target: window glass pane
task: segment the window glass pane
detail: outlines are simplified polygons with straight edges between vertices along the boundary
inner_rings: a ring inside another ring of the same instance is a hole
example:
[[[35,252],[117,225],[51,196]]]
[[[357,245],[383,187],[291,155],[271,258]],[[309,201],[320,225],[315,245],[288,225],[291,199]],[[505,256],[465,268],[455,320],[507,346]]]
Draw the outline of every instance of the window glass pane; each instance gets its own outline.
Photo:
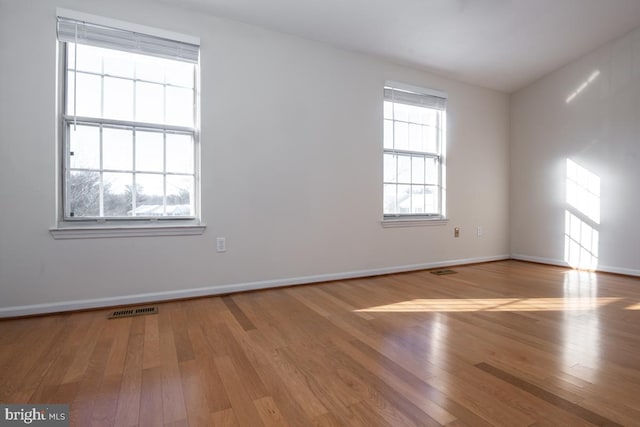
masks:
[[[133,169],[133,146],[132,131],[128,129],[103,128],[103,169],[129,171]]]
[[[136,174],[136,203],[135,216],[160,216],[164,215],[164,176],[160,174],[139,174]]]
[[[135,120],[142,122],[155,123],[164,123],[164,86],[159,84],[136,82],[136,97]]]
[[[391,154],[384,154],[384,182],[396,182],[396,156]]]
[[[67,51],[66,56],[67,64],[67,68],[72,69],[75,67],[75,43],[67,43]]]
[[[422,121],[422,112],[424,109],[423,107],[408,105],[407,107],[409,119],[409,121],[416,124],[420,124]]]
[[[398,185],[397,190],[397,213],[406,214],[411,214],[411,185]]]
[[[427,108],[423,108],[421,111],[421,123],[425,125],[428,125],[433,127],[437,127],[437,117],[438,113],[436,110]]]
[[[411,213],[416,214],[420,214],[424,213],[425,194],[425,190],[424,186],[418,185],[412,185],[412,208]]]
[[[104,74],[112,76],[116,76],[125,77],[130,79],[134,79],[134,63],[132,54],[109,49],[104,49]]]
[[[395,130],[394,139],[394,149],[405,150],[409,149],[408,140],[409,135],[408,128],[408,124],[403,122],[397,122],[397,120],[394,124],[394,132]]]
[[[193,127],[193,90],[168,86],[166,89],[166,123],[174,125]]]
[[[384,214],[396,214],[396,184],[384,184]]]
[[[71,171],[67,183],[67,199],[69,203],[69,216],[76,217],[94,217],[99,216],[100,212],[99,208],[100,192],[100,174],[97,172]]]
[[[391,120],[384,120],[384,134],[383,138],[384,148],[393,149],[393,121]]]
[[[425,213],[434,214],[439,213],[437,188],[433,186],[425,186]]]
[[[425,160],[423,157],[413,156],[412,159],[412,177],[411,182],[414,184],[425,184]]]
[[[136,78],[142,80],[160,83],[164,83],[164,74],[165,76],[164,68],[165,60],[158,58],[140,55],[136,55]]]
[[[423,141],[423,151],[431,153],[438,153],[437,128],[432,126],[424,126],[422,131]]]
[[[394,103],[394,119],[407,122],[409,118],[408,106],[404,104],[396,103]]]
[[[167,61],[166,82],[168,84],[186,87],[187,88],[194,88],[194,64],[181,61]]]
[[[393,119],[393,103],[389,101],[384,101],[384,119]]]
[[[102,49],[82,44],[77,44],[77,69],[80,71],[84,71],[96,73],[102,73]]]
[[[82,73],[77,73],[77,86],[76,109],[76,116],[97,117],[101,117],[101,96],[102,90],[101,77],[94,75]],[[73,104],[74,98],[71,92],[69,101],[71,102],[70,107],[69,114],[73,114]]]
[[[420,151],[420,152],[424,151],[424,145],[422,137],[422,126],[417,124],[409,124],[409,150],[414,151]]]
[[[411,156],[399,155],[398,158],[398,183],[411,183]]]
[[[438,161],[433,158],[425,158],[426,166],[426,184],[430,184],[437,185],[439,181]]]
[[[119,78],[104,77],[104,110],[103,117],[116,120],[125,120],[129,121],[133,120],[133,81]]]
[[[67,123],[68,157],[65,164],[70,170],[65,181],[65,215],[100,217],[155,216],[193,216],[195,211],[195,145],[192,134],[173,133],[160,129],[147,129],[135,130],[128,122],[133,121],[193,127],[195,122],[195,64],[181,62],[66,42],[66,64],[68,69],[65,80],[65,114],[111,121],[107,123],[92,125],[81,122],[76,127]]]
[[[136,131],[135,137],[136,155],[135,159],[137,171],[145,171],[162,172],[164,169],[164,155],[163,134],[160,132]]]
[[[175,134],[166,134],[166,162],[167,172],[178,173],[194,173],[194,152],[193,143],[191,135]]]
[[[169,216],[190,216],[194,214],[193,202],[194,200],[194,180],[192,176],[167,176],[166,179],[167,203],[166,208],[166,214]]]
[[[104,201],[104,216],[132,216],[132,205],[133,197],[132,193],[133,177],[133,173],[112,173],[106,172],[103,175]]]
[[[79,169],[94,169],[98,170],[100,167],[100,129],[96,126],[89,126],[81,125],[73,126],[72,123],[69,127],[70,146],[69,149],[69,167]]]

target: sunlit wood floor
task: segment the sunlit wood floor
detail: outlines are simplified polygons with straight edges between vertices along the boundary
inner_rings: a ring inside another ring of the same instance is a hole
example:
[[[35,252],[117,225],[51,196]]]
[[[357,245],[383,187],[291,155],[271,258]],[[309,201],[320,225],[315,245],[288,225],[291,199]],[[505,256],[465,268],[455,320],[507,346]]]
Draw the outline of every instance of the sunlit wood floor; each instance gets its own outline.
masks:
[[[640,279],[604,274],[596,274],[514,261],[506,261],[454,268],[459,273],[440,277],[425,271],[159,304],[159,314],[107,321],[105,310],[0,321],[0,403],[70,403],[73,426],[187,425],[294,426],[325,425],[374,426],[382,425],[515,426],[640,425]]]

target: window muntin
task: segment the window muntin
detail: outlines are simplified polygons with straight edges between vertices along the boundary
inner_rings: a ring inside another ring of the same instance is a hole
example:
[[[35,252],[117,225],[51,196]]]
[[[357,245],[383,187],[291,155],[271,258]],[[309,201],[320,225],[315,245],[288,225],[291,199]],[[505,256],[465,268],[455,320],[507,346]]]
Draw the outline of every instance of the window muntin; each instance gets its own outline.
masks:
[[[439,219],[443,218],[442,171],[444,140],[445,99],[437,96],[385,85],[383,153],[383,196],[384,204],[383,211],[385,218],[405,217]]]
[[[65,78],[63,126],[64,140],[64,219],[101,219],[194,218],[196,213],[196,80],[197,64],[67,41],[65,45]]]

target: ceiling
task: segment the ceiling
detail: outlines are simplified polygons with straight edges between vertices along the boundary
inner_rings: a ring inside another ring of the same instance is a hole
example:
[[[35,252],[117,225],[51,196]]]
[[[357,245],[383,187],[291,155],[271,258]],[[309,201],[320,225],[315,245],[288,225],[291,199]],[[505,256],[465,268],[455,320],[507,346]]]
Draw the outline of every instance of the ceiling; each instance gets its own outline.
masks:
[[[518,90],[576,58],[640,26],[640,0],[163,0],[167,2],[193,8],[219,16],[249,23],[350,49],[377,55],[466,82],[506,92]]]

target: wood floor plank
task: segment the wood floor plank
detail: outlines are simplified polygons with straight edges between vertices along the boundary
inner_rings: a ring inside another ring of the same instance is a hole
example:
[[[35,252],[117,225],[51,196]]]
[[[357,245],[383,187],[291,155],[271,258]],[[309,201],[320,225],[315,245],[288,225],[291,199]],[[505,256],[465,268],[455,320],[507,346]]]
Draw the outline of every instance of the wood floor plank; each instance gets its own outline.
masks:
[[[145,316],[145,329],[144,342],[143,365],[144,370],[160,366],[161,361],[160,352],[159,332],[158,321],[158,316],[150,315],[152,316]]]
[[[267,427],[287,427],[289,424],[283,417],[277,405],[271,396],[267,396],[256,400],[255,399],[254,403],[263,423]]]
[[[187,418],[177,352],[172,325],[171,313],[167,304],[164,309],[160,309],[158,314],[159,318],[161,359],[161,368],[163,412],[163,424],[180,423],[186,422]]]
[[[199,324],[194,324],[189,327],[188,331],[194,349],[195,357],[195,362],[200,370],[200,374],[204,381],[204,395],[210,412],[218,412],[232,407],[231,406],[218,373],[212,356],[213,352],[209,350],[208,342]]]
[[[222,300],[232,314],[245,331],[252,330],[256,328],[255,326],[242,310],[239,307],[231,296],[223,296]]]
[[[122,376],[114,375],[103,377],[102,382],[95,396],[91,421],[91,426],[95,427],[114,426],[117,412],[117,408],[122,382]]]
[[[83,370],[77,387],[74,391],[75,393],[73,401],[63,403],[70,403],[71,412],[70,417],[72,425],[79,425],[88,426],[93,424],[96,405],[101,403],[100,398],[99,391],[103,384],[104,380],[104,376],[109,354],[108,350],[113,342],[113,337],[106,327],[104,334],[96,334],[95,341],[93,337],[87,338],[89,342],[94,343],[91,354],[87,357],[82,353],[82,359]],[[95,326],[107,326],[99,319],[94,319]],[[62,384],[68,384],[64,380]],[[120,396],[120,389],[117,394]]]
[[[144,328],[144,318],[138,316],[132,323],[132,327],[127,350],[127,354],[123,371],[121,386],[117,408],[115,425],[138,425],[139,421],[141,394],[144,340],[144,336],[140,332],[140,328]]]
[[[249,333],[235,337],[241,342],[249,360],[255,368],[263,383],[286,420],[292,425],[311,425],[311,419],[307,414],[306,408],[307,406],[306,401],[298,402],[299,388],[293,388],[286,379],[279,374],[277,369],[274,368],[273,361],[274,350],[268,345],[264,344],[265,337],[260,334],[258,330],[251,330]]]
[[[362,343],[356,340],[348,342],[335,337],[334,342],[342,352],[360,362],[362,366],[378,377],[392,388],[397,393],[404,396],[430,417],[443,425],[453,422],[456,418],[441,405],[435,402],[439,400],[450,407],[456,403],[448,400],[444,394],[440,393],[393,361]],[[472,415],[464,414],[466,419],[472,419],[476,426],[480,426],[484,423],[480,418]],[[462,413],[465,409],[456,404],[456,412]]]
[[[238,372],[231,358],[226,357],[217,358],[215,362],[219,372],[226,391],[237,419],[240,426],[245,427],[254,427],[264,426],[252,400],[248,398],[249,393],[241,382],[237,382]]]
[[[83,345],[76,351],[74,360],[69,365],[62,382],[74,382],[79,380],[84,374],[90,362],[90,359],[99,337],[99,333],[104,325],[100,318],[93,318],[86,327],[85,332],[85,337],[83,340]]]
[[[180,363],[180,369],[187,415],[190,426],[206,426],[210,416],[210,409],[208,405],[206,380],[203,374],[203,369],[195,360],[191,360]]]
[[[227,409],[211,413],[210,417],[210,421],[209,425],[219,427],[238,427],[239,425],[236,417],[232,408]]]
[[[114,335],[114,341],[110,349],[105,375],[122,375],[124,367],[132,322],[132,318],[130,316],[129,318],[111,319],[112,327],[116,328],[116,331]]]
[[[4,403],[70,403],[71,426],[304,426],[443,425],[451,427],[530,426],[637,425],[640,411],[640,279],[513,261],[454,267],[458,274],[439,276],[421,271],[158,304],[159,314],[107,320],[107,309],[0,321],[0,400]]]
[[[479,363],[476,367],[508,383],[513,385],[538,398],[548,402],[557,407],[565,411],[575,415],[594,425],[621,426],[621,425],[574,403],[557,396],[545,390],[486,363]]]
[[[147,368],[142,371],[141,395],[139,421],[139,425],[145,427],[151,427],[163,425],[162,377],[162,370],[160,366]]]

